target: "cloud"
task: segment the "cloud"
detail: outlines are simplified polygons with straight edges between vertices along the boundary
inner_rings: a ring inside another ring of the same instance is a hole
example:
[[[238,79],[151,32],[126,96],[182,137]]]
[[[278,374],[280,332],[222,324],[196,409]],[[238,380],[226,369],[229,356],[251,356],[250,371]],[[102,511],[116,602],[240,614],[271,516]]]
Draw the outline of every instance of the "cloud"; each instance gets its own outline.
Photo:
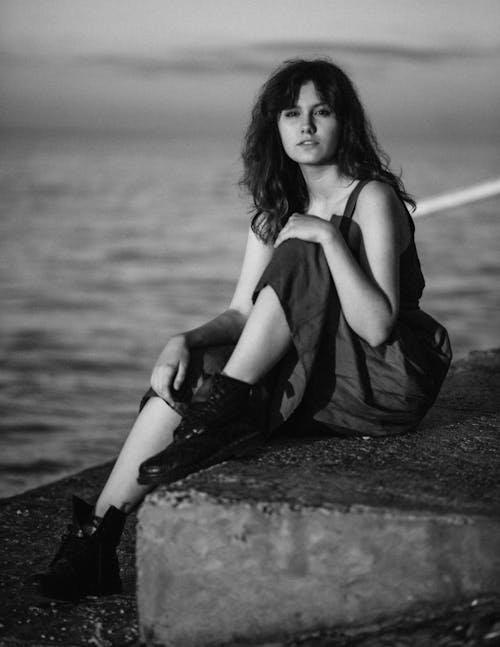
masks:
[[[216,74],[239,73],[260,73],[267,70],[267,66],[258,61],[242,57],[201,54],[176,58],[164,58],[160,57],[103,55],[79,57],[78,62],[93,66],[103,67],[127,74],[153,76],[169,74],[198,74],[203,73]]]
[[[145,76],[154,76],[172,74],[188,75],[193,74],[266,74],[280,61],[288,58],[321,56],[359,58],[371,61],[375,58],[380,61],[413,61],[425,64],[445,59],[484,56],[490,55],[497,50],[413,47],[395,44],[368,43],[313,41],[306,42],[294,41],[271,42],[252,45],[246,45],[236,48],[197,49],[180,51],[176,56],[155,57],[126,55],[94,55],[77,58],[78,62],[87,65],[107,68],[126,74]]]
[[[333,54],[349,54],[359,56],[375,56],[381,58],[387,57],[408,60],[433,61],[438,59],[459,57],[471,55],[477,55],[485,50],[470,50],[454,48],[437,48],[408,46],[399,44],[355,42],[317,42],[313,41],[297,42],[288,42],[283,41],[276,43],[267,43],[262,46],[266,51],[280,53],[294,51],[299,55],[319,51],[324,51]]]

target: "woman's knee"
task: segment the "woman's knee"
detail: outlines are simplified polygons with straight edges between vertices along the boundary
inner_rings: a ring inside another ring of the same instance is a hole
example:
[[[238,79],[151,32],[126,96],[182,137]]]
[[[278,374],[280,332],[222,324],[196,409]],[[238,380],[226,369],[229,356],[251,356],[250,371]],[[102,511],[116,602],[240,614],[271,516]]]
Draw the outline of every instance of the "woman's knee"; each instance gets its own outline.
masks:
[[[185,413],[186,408],[192,399],[194,394],[198,391],[211,375],[221,371],[226,363],[234,347],[235,346],[224,345],[190,349],[190,359],[186,375],[182,384],[179,389],[173,392],[174,400],[173,410],[181,415]],[[165,401],[151,386],[143,396],[139,406],[139,413],[143,409],[147,402],[152,398],[159,398]]]
[[[273,259],[272,260],[284,258],[292,260],[294,265],[296,265],[298,258],[302,259],[305,257],[314,255],[317,251],[319,247],[317,244],[296,238],[291,239],[287,239],[277,247],[273,255]]]

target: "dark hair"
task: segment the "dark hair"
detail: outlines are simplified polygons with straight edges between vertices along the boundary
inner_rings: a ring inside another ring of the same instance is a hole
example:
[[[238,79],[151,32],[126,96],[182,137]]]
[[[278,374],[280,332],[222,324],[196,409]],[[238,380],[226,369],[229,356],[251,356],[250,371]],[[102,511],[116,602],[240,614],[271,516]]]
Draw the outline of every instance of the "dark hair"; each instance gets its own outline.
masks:
[[[388,155],[379,147],[354,86],[347,75],[336,65],[326,59],[306,60],[294,59],[285,62],[277,69],[263,86],[253,108],[242,151],[244,170],[240,184],[248,189],[253,199],[251,227],[255,234],[266,243],[273,241],[292,213],[305,211],[308,200],[307,187],[298,164],[289,158],[283,148],[278,130],[277,122],[280,112],[295,105],[302,86],[311,80],[324,101],[331,106],[340,125],[340,136],[336,154],[336,164],[343,175],[357,179],[377,179],[390,184],[401,199],[415,207],[415,202],[406,191],[400,178],[390,171]]]

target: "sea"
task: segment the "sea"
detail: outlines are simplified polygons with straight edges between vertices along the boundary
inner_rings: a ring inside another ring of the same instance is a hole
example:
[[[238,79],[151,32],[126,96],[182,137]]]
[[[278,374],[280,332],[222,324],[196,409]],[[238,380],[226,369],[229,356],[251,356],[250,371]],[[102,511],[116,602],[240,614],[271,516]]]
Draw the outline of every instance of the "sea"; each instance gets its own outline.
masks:
[[[237,186],[240,173],[239,139],[233,136],[179,138],[146,134],[29,130],[2,130],[0,136],[0,497],[10,496],[115,457],[133,421],[156,359],[170,335],[205,322],[227,307],[239,272],[249,219],[249,200]],[[421,306],[448,327],[457,360],[472,351],[500,346],[500,260],[500,198],[494,198],[415,220],[417,244],[427,284]],[[410,137],[384,141],[396,170],[402,169],[405,185],[418,200],[500,176],[500,145],[495,141],[447,137],[424,140]]]

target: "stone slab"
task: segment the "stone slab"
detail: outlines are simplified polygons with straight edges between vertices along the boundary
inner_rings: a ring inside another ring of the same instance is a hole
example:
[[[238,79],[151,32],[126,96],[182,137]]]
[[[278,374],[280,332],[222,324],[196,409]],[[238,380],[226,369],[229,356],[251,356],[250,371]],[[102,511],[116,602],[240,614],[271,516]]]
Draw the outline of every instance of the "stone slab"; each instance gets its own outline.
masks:
[[[398,437],[371,439],[318,436],[315,430],[306,430],[306,436],[281,437],[250,460],[227,462],[154,492],[141,509],[138,531],[138,601],[142,636],[148,645],[191,646],[270,638],[348,623],[358,623],[400,612],[416,604],[457,599],[479,593],[500,591],[500,441],[498,420],[500,412],[500,352],[476,353],[454,366],[438,403],[418,433]]]

